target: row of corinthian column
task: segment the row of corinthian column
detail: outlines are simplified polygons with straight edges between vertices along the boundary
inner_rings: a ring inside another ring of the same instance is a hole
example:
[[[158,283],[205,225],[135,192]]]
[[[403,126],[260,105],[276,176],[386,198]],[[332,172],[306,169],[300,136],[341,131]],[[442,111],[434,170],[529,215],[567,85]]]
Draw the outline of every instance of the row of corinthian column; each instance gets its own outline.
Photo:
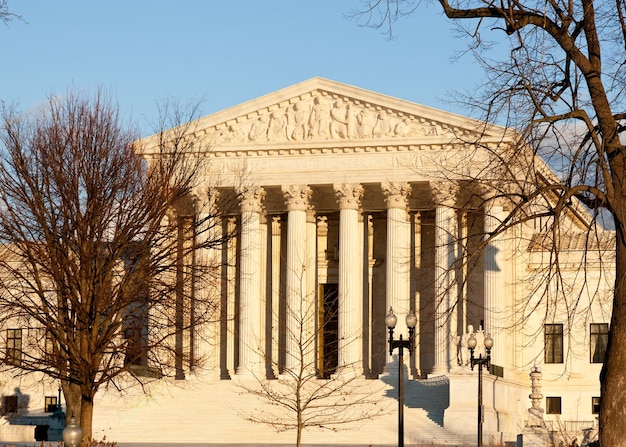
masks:
[[[315,353],[310,350],[303,356],[298,354],[301,348],[299,340],[314,338],[316,319],[315,307],[317,255],[315,243],[316,228],[310,203],[312,188],[307,185],[291,185],[281,187],[287,210],[287,232],[285,286],[287,314],[291,316],[286,319],[286,347],[285,368],[291,370],[298,368],[301,361],[313,365]],[[266,363],[265,351],[277,349],[276,328],[265,332],[263,297],[267,253],[262,251],[265,244],[261,221],[265,193],[262,186],[239,191],[241,211],[239,241],[238,362],[236,374],[265,375]],[[359,367],[363,364],[363,267],[358,261],[364,258],[364,227],[359,223],[363,186],[357,183],[334,185],[339,211],[338,282],[338,368]],[[456,361],[456,341],[452,338],[458,331],[452,318],[446,315],[455,305],[457,295],[453,288],[455,271],[457,224],[454,205],[457,189],[433,187],[432,191],[437,205],[435,209],[435,234],[436,322],[434,333],[434,365],[431,375],[446,374]],[[411,228],[408,211],[408,199],[411,193],[411,185],[401,182],[384,182],[382,186],[387,210],[387,234],[385,284],[386,308],[393,307],[395,313],[402,317],[411,311],[410,273]],[[504,281],[501,269],[502,255],[498,237],[487,246],[484,258],[484,278],[485,332],[489,333],[496,328]],[[501,222],[502,207],[491,200],[485,210],[485,237],[493,233]],[[493,362],[504,361],[504,342],[501,349],[496,345],[492,354]],[[397,333],[408,333],[403,317],[398,319]],[[209,355],[209,362],[219,363],[219,354]],[[268,255],[271,260],[280,252]],[[265,337],[273,337],[269,344]],[[300,319],[309,316],[306,323]],[[211,335],[219,336],[215,329]],[[273,324],[279,325],[273,316]]]

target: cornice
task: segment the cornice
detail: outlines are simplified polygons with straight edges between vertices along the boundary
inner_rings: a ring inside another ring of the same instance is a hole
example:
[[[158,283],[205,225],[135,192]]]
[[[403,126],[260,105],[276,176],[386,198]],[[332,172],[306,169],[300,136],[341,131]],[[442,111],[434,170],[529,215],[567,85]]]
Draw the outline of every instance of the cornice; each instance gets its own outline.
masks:
[[[202,155],[207,157],[224,158],[248,156],[266,157],[272,156],[308,155],[347,154],[379,153],[423,152],[456,151],[462,150],[467,151],[477,151],[477,146],[463,142],[452,142],[440,138],[439,140],[423,141],[344,141],[339,146],[336,141],[325,144],[315,143],[301,143],[297,145],[287,144],[245,145],[211,146],[206,146],[206,149],[195,150],[195,155]],[[493,143],[481,142],[481,147],[496,147],[502,141],[494,141]]]

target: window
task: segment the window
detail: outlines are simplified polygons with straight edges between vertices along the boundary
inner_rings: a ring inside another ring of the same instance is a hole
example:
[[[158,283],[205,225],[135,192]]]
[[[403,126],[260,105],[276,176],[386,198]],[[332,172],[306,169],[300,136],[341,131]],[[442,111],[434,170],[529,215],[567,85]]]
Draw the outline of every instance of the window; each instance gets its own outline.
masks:
[[[52,334],[48,331],[46,331],[44,343],[44,350],[45,360],[49,362],[53,362],[55,358],[54,347],[55,347],[55,343],[53,339]]]
[[[58,401],[56,396],[45,396],[45,406],[44,411],[47,412],[53,412],[56,410],[57,404]]]
[[[141,327],[129,325],[124,329],[124,336],[126,340],[126,345],[124,361],[126,365],[144,366],[147,364],[146,337]]]
[[[125,357],[124,361],[126,365],[142,366],[146,366],[148,362],[147,352],[148,338],[148,312],[147,307],[138,302],[130,304],[123,321],[123,329],[126,342],[125,353]]]
[[[149,313],[148,302],[149,292],[144,253],[139,244],[136,251],[132,250],[123,257],[125,271],[127,278],[122,288],[124,299],[129,303],[124,313],[122,324],[123,335],[125,339],[124,356],[124,364],[130,366],[148,366],[148,325]],[[178,329],[180,324],[176,322]]]
[[[592,397],[592,414],[599,414],[600,412],[600,405],[601,401],[600,397]]]
[[[605,359],[606,350],[608,342],[608,323],[592,323],[590,326],[590,359],[591,363],[603,363]]]
[[[544,328],[545,334],[545,363],[563,363],[563,324],[546,324]]]
[[[21,365],[22,353],[22,329],[7,329],[7,334],[6,357],[5,359],[7,364],[17,366]]]
[[[561,397],[547,397],[546,400],[546,409],[547,414],[561,414]]]

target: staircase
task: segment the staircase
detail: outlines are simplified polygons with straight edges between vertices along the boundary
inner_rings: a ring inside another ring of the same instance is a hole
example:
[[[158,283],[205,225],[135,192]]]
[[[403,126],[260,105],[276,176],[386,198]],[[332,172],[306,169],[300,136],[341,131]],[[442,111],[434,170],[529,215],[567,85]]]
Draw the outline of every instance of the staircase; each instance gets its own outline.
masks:
[[[238,384],[238,380],[210,380],[200,377],[191,377],[183,381],[159,381],[146,388],[148,394],[120,397],[118,393],[103,394],[95,404],[94,438],[116,441],[123,445],[127,443],[147,443],[220,444],[295,445],[295,431],[278,432],[269,425],[251,423],[246,419],[250,414],[271,415],[276,408],[248,393]],[[390,381],[361,379],[360,389],[372,389],[371,399],[377,404],[362,411],[376,416],[371,418],[364,417],[360,422],[338,427],[336,431],[308,428],[303,432],[303,444],[359,445],[368,446],[397,444],[398,415],[397,388],[387,383],[397,382],[397,376]],[[468,442],[464,435],[450,433],[442,427],[444,410],[448,404],[448,385],[445,377],[426,380],[405,382],[404,426],[406,446],[437,445],[462,446]],[[253,382],[241,383],[248,386]]]

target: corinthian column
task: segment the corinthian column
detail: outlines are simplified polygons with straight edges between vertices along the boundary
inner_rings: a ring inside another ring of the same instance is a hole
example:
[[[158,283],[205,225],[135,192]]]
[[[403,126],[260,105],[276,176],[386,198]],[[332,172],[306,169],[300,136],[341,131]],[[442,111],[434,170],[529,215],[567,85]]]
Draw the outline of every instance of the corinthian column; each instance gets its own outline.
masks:
[[[435,221],[435,295],[436,304],[435,315],[434,348],[435,363],[431,375],[441,375],[447,373],[456,359],[456,348],[454,342],[457,330],[456,325],[456,318],[450,314],[456,306],[457,295],[455,287],[455,274],[454,269],[456,238],[456,213],[454,207],[457,191],[457,185],[446,183],[431,184],[433,196],[436,202]]]
[[[499,319],[504,317],[504,310],[501,305],[504,300],[504,282],[503,265],[504,259],[503,252],[502,235],[495,233],[502,221],[503,208],[497,199],[490,199],[485,203],[484,224],[485,240],[488,241],[483,252],[484,271],[485,327],[485,334],[490,334],[495,341],[491,354],[493,363],[504,367],[504,361],[505,345],[504,334],[499,334],[497,329],[504,326],[499,323]]]
[[[281,252],[281,216],[273,216],[271,227],[271,259],[270,263],[271,269],[271,308],[267,310],[271,312],[271,342],[269,345],[271,350],[271,354],[265,356],[269,357],[272,370],[272,375],[276,376],[279,374],[281,358],[280,357],[280,310],[281,306],[280,299],[280,289],[279,285],[281,280],[281,274],[280,270],[282,253]]]
[[[260,186],[240,191],[241,202],[240,261],[239,278],[240,288],[239,299],[240,303],[239,312],[239,363],[236,374],[250,374],[261,375],[265,373],[262,363],[262,356],[263,344],[260,338],[261,316],[261,292],[260,288],[261,280],[261,258],[260,215],[263,210],[262,203],[266,193]]]
[[[334,186],[340,210],[339,235],[339,282],[338,299],[339,303],[338,326],[338,364],[339,368],[351,366],[357,369],[361,368],[362,342],[362,281],[362,242],[359,238],[359,216],[360,200],[363,194],[363,187],[359,184],[342,184]]]
[[[308,286],[308,272],[312,267],[307,254],[307,211],[311,194],[311,188],[305,185],[291,185],[281,187],[288,211],[287,224],[286,295],[287,308],[286,313],[286,362],[285,366],[287,370],[296,371],[300,370],[308,353],[301,354],[301,349],[314,345],[309,338],[314,335],[307,332],[307,322],[315,318],[315,307]]]
[[[387,235],[386,258],[386,309],[393,307],[394,313],[399,316],[397,328],[397,333],[408,337],[408,332],[404,316],[408,314],[410,310],[409,288],[410,284],[408,275],[410,263],[410,251],[409,247],[410,233],[410,227],[407,210],[408,204],[408,197],[411,192],[411,187],[407,183],[391,182],[386,182],[382,184],[387,207]]]
[[[317,307],[316,305],[318,296],[317,291],[317,226],[315,213],[311,206],[307,211],[307,221],[306,225],[307,229],[307,257],[306,265],[308,266],[307,270],[306,279],[307,300],[310,307],[314,312],[307,321],[306,326],[310,340],[317,336],[318,332],[316,332],[318,321]],[[311,347],[305,355],[305,364],[310,365],[314,370],[317,360],[317,353],[315,347],[315,343],[311,343]]]
[[[220,250],[215,245],[215,241],[219,241],[222,236],[222,222],[217,210],[217,202],[219,198],[219,192],[213,188],[201,188],[195,197],[194,202],[197,218],[196,241],[196,252],[194,264],[194,306],[192,306],[193,334],[193,357],[206,360],[204,366],[210,374],[219,377],[220,360],[219,356],[220,336],[220,318],[219,311],[215,310],[213,314],[206,315],[209,306],[214,309],[219,302],[221,295],[221,258]],[[198,318],[202,318],[201,324],[197,326]]]

